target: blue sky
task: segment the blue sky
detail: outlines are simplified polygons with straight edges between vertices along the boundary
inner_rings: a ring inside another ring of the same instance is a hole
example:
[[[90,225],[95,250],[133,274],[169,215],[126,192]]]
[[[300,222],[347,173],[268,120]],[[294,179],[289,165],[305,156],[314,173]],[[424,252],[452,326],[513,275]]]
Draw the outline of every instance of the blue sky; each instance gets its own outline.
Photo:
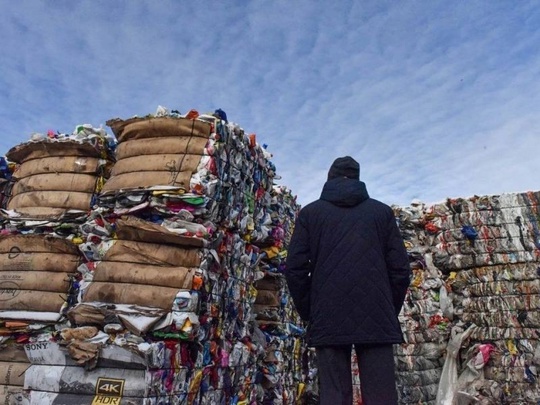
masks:
[[[221,107],[230,118],[267,145],[284,185],[288,186],[303,205],[319,197],[330,164],[338,156],[351,155],[361,163],[361,175],[371,196],[390,204],[408,205],[414,197],[430,204],[451,198],[540,190],[540,3],[533,1],[279,1],[63,1],[0,0],[0,125],[0,154],[27,140],[33,132],[57,131],[71,133],[77,124],[104,125],[109,118],[126,118],[155,112],[158,105],[185,112],[193,108],[206,113]]]

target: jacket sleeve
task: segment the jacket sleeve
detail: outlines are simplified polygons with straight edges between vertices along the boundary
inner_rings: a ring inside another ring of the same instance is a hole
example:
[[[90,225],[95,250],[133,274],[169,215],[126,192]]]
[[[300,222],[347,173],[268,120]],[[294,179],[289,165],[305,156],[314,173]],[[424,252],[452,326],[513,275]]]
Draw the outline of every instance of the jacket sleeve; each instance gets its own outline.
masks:
[[[412,273],[408,256],[402,237],[393,214],[392,213],[388,227],[389,231],[385,258],[389,276],[392,292],[393,303],[397,315],[401,311],[410,282]]]
[[[304,224],[304,219],[301,210],[296,221],[295,226],[288,250],[285,272],[286,279],[293,302],[302,320],[308,321],[310,317],[311,270],[310,249],[309,234],[307,228]]]

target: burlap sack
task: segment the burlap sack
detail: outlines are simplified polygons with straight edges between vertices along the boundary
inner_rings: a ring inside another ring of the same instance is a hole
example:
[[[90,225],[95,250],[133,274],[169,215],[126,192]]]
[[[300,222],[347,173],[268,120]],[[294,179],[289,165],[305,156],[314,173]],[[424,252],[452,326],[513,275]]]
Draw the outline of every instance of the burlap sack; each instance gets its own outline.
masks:
[[[68,291],[69,283],[68,275],[65,273],[33,271],[11,271],[9,272],[0,272],[0,290],[9,289],[46,291],[53,292],[59,292],[64,293]]]
[[[281,289],[283,283],[283,279],[281,277],[265,276],[265,277],[261,279],[256,281],[254,285],[257,290],[266,290],[277,291]]]
[[[26,363],[30,362],[28,358],[24,349],[24,345],[20,344],[8,344],[0,349],[0,362],[9,362]],[[0,380],[0,384],[5,381]]]
[[[65,239],[46,235],[5,235],[0,237],[0,253],[10,253],[14,255],[18,253],[35,253],[39,252],[44,253],[63,253],[80,256],[78,247],[70,241]]]
[[[199,254],[199,250],[158,244],[123,240],[117,240],[111,248],[105,254],[102,261],[122,262],[166,266],[199,267],[201,260]]]
[[[255,304],[260,305],[275,306],[279,306],[280,301],[279,296],[279,291],[259,290],[258,289]]]
[[[180,188],[188,191],[190,187],[190,182],[193,172],[191,171],[178,172],[174,171],[149,171],[143,172],[125,173],[113,176],[107,181],[102,189],[102,193],[124,190],[147,189],[152,187],[163,186],[174,188]]]
[[[196,172],[202,156],[199,154],[164,154],[154,155],[147,154],[118,160],[112,169],[111,176],[119,175],[124,173],[143,172],[151,171],[176,173],[186,171]]]
[[[264,323],[272,323],[279,324],[281,319],[279,307],[277,306],[269,306],[257,304],[253,306],[253,310],[256,315],[256,319],[259,321],[264,321]]]
[[[192,285],[193,276],[196,270],[195,268],[177,267],[171,267],[148,265],[133,263],[109,262],[101,261],[95,269],[93,281],[137,284],[149,286],[159,286],[183,289],[191,289]]]
[[[136,139],[169,137],[173,136],[180,137],[197,137],[208,138],[211,133],[211,124],[203,121],[182,118],[160,117],[154,118],[132,118],[127,120],[113,119],[105,123],[111,128],[119,143],[130,140]]]
[[[12,197],[22,193],[36,191],[59,191],[66,192],[63,194],[68,194],[72,192],[94,193],[96,186],[96,176],[94,175],[74,173],[46,173],[44,174],[38,174],[26,177],[19,180],[14,184],[12,192]]]
[[[37,192],[30,192],[19,194],[9,199],[7,208],[11,210],[16,210],[20,208],[31,207],[41,207],[60,208],[87,211],[90,209],[92,197],[92,193],[57,191],[41,191]]]
[[[63,156],[73,156],[80,157],[84,156],[91,157],[100,157],[100,152],[89,143],[81,143],[76,141],[68,140],[67,141],[57,142],[43,141],[33,142],[29,142],[16,146],[7,152],[6,156],[8,160],[20,164],[33,159],[38,159]]]
[[[67,311],[67,317],[74,325],[89,324],[100,325],[105,323],[105,321],[107,314],[107,310],[104,308],[99,308],[92,305],[84,304],[78,304]]]
[[[24,386],[4,385],[0,384],[0,404],[7,405],[17,404],[21,403],[24,404],[25,402],[21,402],[21,398],[28,394],[24,391]]]
[[[38,174],[51,173],[74,173],[95,174],[99,167],[99,159],[95,157],[63,156],[56,156],[52,157],[46,157],[36,160],[27,161],[19,166],[13,174],[14,178],[19,179]]]
[[[13,386],[24,386],[24,374],[30,365],[29,363],[10,362],[0,361],[0,384],[4,385]]]
[[[0,310],[12,310],[46,312],[59,312],[63,304],[66,300],[66,294],[61,294],[56,292],[30,291],[5,288],[0,290]]]
[[[198,138],[179,137],[176,136],[172,137],[161,137],[158,139],[136,139],[122,142],[118,146],[116,152],[116,156],[118,160],[144,155],[175,154],[202,154],[207,142],[206,138]]]
[[[36,271],[41,272],[45,271],[50,272],[71,273],[75,272],[80,262],[80,257],[78,256],[59,253],[0,253],[0,272],[23,271]]]
[[[66,311],[67,318],[74,324],[78,325],[85,324],[102,325],[107,323],[112,318],[123,312],[122,308],[117,308],[103,303],[99,305],[80,303]],[[159,320],[165,313],[170,311],[170,308],[163,310],[158,308],[146,309],[143,312],[139,307],[140,314],[145,317]],[[127,325],[126,320],[128,318],[124,318],[123,323]],[[139,334],[140,330],[136,333]]]
[[[168,230],[163,226],[134,217],[127,216],[117,220],[116,225],[116,233],[119,239],[152,243],[178,245],[198,247],[203,247],[205,242],[204,240],[198,238],[183,236]]]
[[[147,285],[149,286],[134,284],[120,284],[100,282],[93,281],[85,291],[82,302],[98,302],[116,304],[136,305],[160,308],[166,310],[170,310],[177,293],[179,292],[179,288],[171,288]]]

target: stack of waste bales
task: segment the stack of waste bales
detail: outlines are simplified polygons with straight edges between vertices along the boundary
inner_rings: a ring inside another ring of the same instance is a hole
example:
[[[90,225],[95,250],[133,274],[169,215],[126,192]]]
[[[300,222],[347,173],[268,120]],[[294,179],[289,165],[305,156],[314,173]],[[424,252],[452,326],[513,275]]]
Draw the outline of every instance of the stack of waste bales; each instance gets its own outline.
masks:
[[[81,256],[76,246],[69,240],[46,235],[8,235],[0,235],[0,317],[6,323],[8,319],[15,320],[32,320],[38,322],[55,322],[59,320],[66,305],[73,300],[73,278],[76,272]],[[24,329],[25,325],[17,323],[15,330]]]
[[[540,254],[539,193],[530,192],[449,200],[431,207],[430,221],[425,225],[433,231],[434,263],[444,274],[453,296],[454,320],[446,357],[445,369],[439,388],[439,399],[459,401],[469,403],[477,401],[506,404],[536,404],[540,399],[540,386],[538,382],[538,368],[540,364],[540,318],[539,311],[540,283],[539,260]]]
[[[540,295],[539,279],[540,235],[538,203],[539,193],[530,192],[447,200],[443,203],[425,206],[418,200],[406,208],[393,207],[409,255],[413,276],[400,318],[406,344],[396,346],[396,362],[400,403],[473,403],[477,401],[508,404],[521,403],[536,404],[540,398],[538,386],[538,369],[540,362],[538,299]]]
[[[449,298],[445,295],[446,289],[441,272],[433,265],[432,252],[429,242],[430,235],[424,229],[426,218],[423,204],[416,199],[408,208],[393,207],[395,216],[406,246],[413,275],[408,293],[399,317],[404,334],[405,344],[395,346],[398,389],[401,404],[435,404],[438,385],[442,371],[448,333],[449,315],[446,310]]]
[[[289,190],[274,184],[275,168],[269,159],[271,155],[237,125],[228,122],[223,110],[200,116],[194,109],[185,115],[159,108],[157,113],[143,118],[117,119],[107,122],[118,139],[116,163],[80,230],[83,242],[79,246],[84,259],[77,269],[78,303],[67,311],[69,324],[58,333],[44,334],[33,343],[47,346],[48,355],[38,347],[29,354],[33,365],[26,373],[25,387],[29,390],[28,397],[41,403],[122,403],[139,404],[294,403],[303,392],[305,373],[302,363],[304,353],[303,332],[282,281],[283,263],[293,223],[298,207]],[[276,281],[270,294],[256,289],[270,278]],[[261,303],[269,303],[276,311],[259,311]],[[267,312],[277,317],[271,320],[265,318]]]
[[[66,321],[65,313],[76,301],[78,292],[77,271],[83,257],[76,245],[82,241],[78,227],[84,220],[90,208],[92,197],[86,198],[84,204],[77,203],[81,194],[95,195],[96,186],[105,175],[104,168],[110,160],[112,150],[105,132],[87,125],[77,126],[74,133],[70,135],[49,133],[48,137],[34,134],[31,141],[12,148],[8,153],[10,177],[4,176],[9,182],[6,207],[2,211],[2,232],[0,238],[0,357],[5,374],[3,391],[5,403],[23,403],[27,386],[24,382],[37,358],[31,354],[44,345],[37,343],[42,335],[54,336]],[[72,191],[76,194],[72,200],[69,196]]]
[[[95,196],[100,190],[107,176],[112,159],[112,147],[111,140],[103,129],[98,129],[87,124],[78,126],[72,134],[49,133],[48,135],[34,134],[31,141],[12,148],[6,155],[9,161],[16,163],[13,178],[14,182],[7,205],[7,215],[11,218],[61,219],[65,215],[77,216],[86,214],[92,206]]]
[[[276,404],[314,404],[318,402],[317,370],[313,348],[306,348],[304,326],[295,311],[283,275],[287,249],[299,207],[290,190],[275,183],[278,177],[269,152],[257,142],[257,136],[228,121],[222,109],[206,115],[191,109],[186,115],[160,107],[154,115],[107,122],[119,143],[101,129],[82,124],[71,134],[34,134],[31,141],[12,148],[0,163],[1,224],[0,247],[0,402],[22,404]],[[394,207],[395,217],[405,241],[413,275],[400,317],[405,343],[394,348],[400,404],[467,403],[536,404],[540,399],[538,379],[540,363],[540,257],[539,192],[453,199],[427,206],[416,200],[407,208]],[[354,400],[360,401],[361,375],[354,369]]]
[[[293,224],[297,207],[288,189],[275,187],[269,211],[271,222],[267,220],[267,226],[271,227],[270,235],[264,243],[258,243],[262,251],[259,272],[264,275],[255,282],[257,293],[254,309],[260,341],[265,349],[265,354],[259,367],[265,394],[262,403],[291,403],[301,397],[305,403],[311,403],[309,398],[314,398],[316,393],[308,380],[309,370],[308,362],[312,360],[313,355],[304,345],[302,337],[305,331],[291,301],[283,274],[287,245],[293,230]],[[296,386],[297,392],[292,391]]]

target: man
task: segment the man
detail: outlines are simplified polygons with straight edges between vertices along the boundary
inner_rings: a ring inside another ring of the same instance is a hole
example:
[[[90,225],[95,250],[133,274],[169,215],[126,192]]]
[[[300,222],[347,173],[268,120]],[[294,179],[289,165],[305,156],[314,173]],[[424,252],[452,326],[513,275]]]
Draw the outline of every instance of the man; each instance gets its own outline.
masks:
[[[330,169],[320,199],[305,206],[299,213],[289,247],[285,273],[293,302],[302,319],[308,322],[307,344],[316,348],[318,362],[321,405],[352,404],[351,351],[353,344],[357,354],[363,405],[397,404],[393,344],[402,343],[403,339],[398,319],[410,281],[411,271],[406,250],[391,207],[369,197],[364,183],[359,180],[360,166],[352,157],[346,156],[335,160]]]

